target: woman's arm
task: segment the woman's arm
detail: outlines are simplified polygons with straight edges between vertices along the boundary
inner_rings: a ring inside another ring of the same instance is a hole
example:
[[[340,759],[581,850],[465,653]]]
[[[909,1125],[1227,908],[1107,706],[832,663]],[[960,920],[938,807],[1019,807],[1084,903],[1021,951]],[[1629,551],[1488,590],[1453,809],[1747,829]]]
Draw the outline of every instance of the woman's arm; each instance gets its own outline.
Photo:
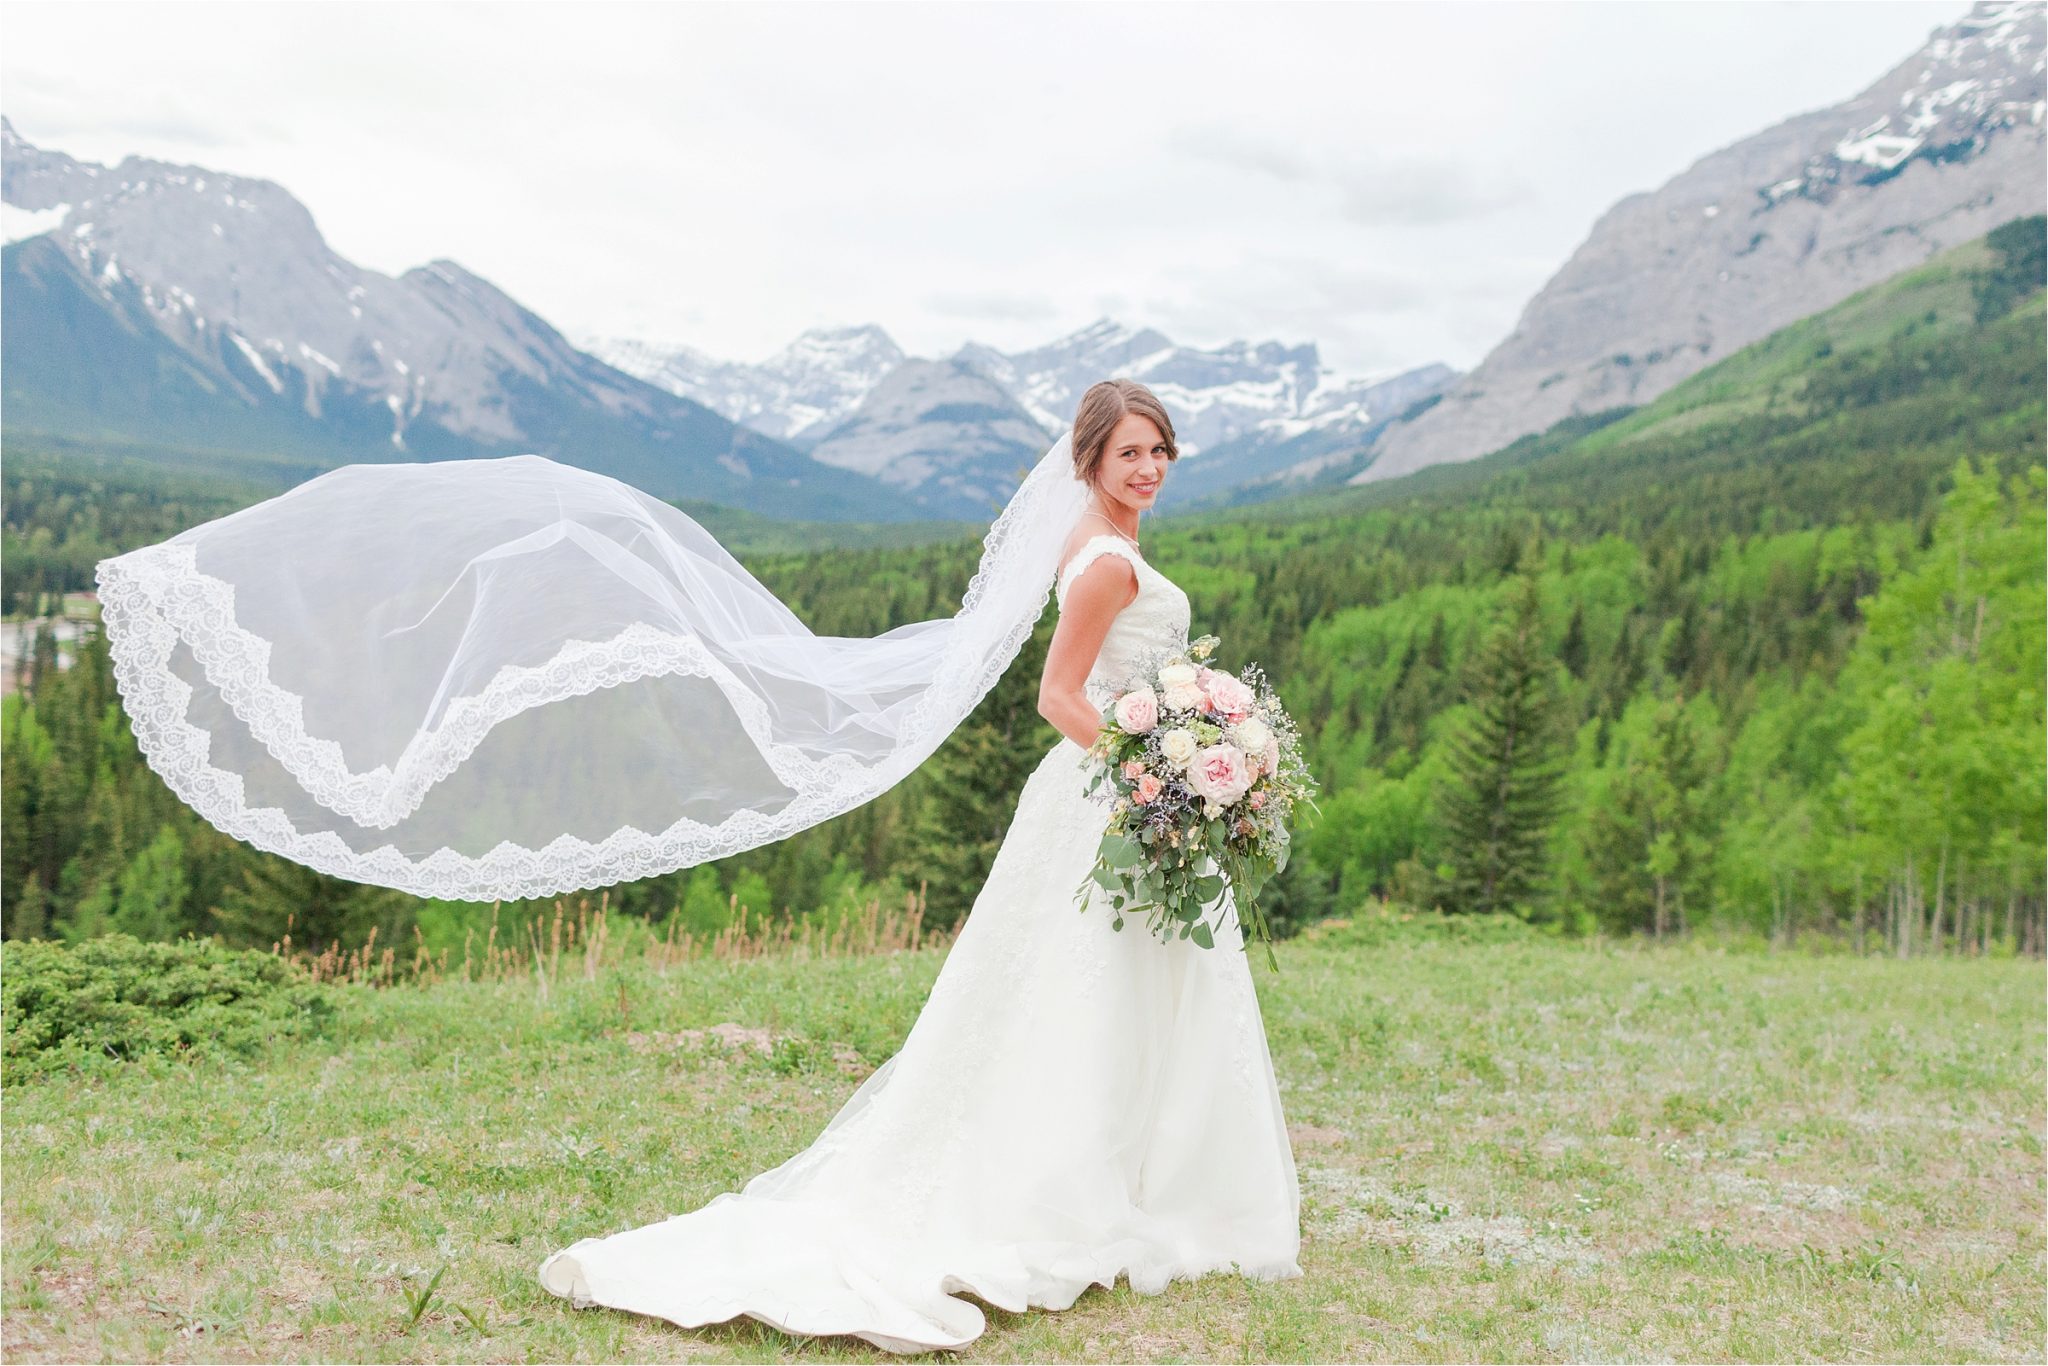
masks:
[[[1038,697],[1038,711],[1062,733],[1084,748],[1093,743],[1100,730],[1100,709],[1088,700],[1082,687],[1115,618],[1138,594],[1136,569],[1121,555],[1104,554],[1080,571],[1070,583],[1047,654]]]

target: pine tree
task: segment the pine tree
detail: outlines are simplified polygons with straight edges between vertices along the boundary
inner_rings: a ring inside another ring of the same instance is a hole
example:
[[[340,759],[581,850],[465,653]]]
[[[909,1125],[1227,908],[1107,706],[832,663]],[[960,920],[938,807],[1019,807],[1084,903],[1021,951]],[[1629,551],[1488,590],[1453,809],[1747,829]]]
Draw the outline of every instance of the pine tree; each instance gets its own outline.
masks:
[[[1425,643],[1423,653],[1423,662],[1432,672],[1440,672],[1447,666],[1448,650],[1445,619],[1443,612],[1439,611],[1433,615],[1430,631]]]
[[[1658,702],[1639,752],[1627,756],[1605,796],[1589,815],[1586,851],[1591,884],[1586,890],[1604,924],[1616,931],[1647,930],[1658,939],[1685,928],[1687,892],[1692,892],[1696,906],[1705,888],[1713,815],[1707,805],[1713,765],[1702,750],[1682,694]]]
[[[1583,607],[1576,604],[1565,637],[1560,646],[1559,660],[1573,677],[1581,680],[1585,678],[1589,655],[1585,628]]]
[[[185,848],[173,825],[162,826],[153,841],[138,852],[122,872],[115,887],[114,927],[145,941],[172,941],[187,927],[185,906],[191,886],[185,870]]]
[[[102,882],[93,886],[85,896],[62,907],[54,918],[53,933],[57,938],[74,945],[118,931],[118,926],[113,917],[113,892],[109,884]]]
[[[1602,707],[1603,714],[1616,717],[1624,713],[1630,700],[1641,685],[1646,673],[1646,666],[1636,632],[1631,622],[1625,620],[1618,634],[1607,669]]]
[[[1699,621],[1696,600],[1688,597],[1679,616],[1664,627],[1661,663],[1665,673],[1683,685],[1688,679],[1698,659]]]
[[[1437,800],[1446,858],[1437,899],[1447,910],[1458,912],[1529,911],[1545,881],[1547,836],[1562,799],[1553,735],[1555,700],[1550,684],[1554,664],[1541,653],[1540,604],[1534,576],[1519,575],[1504,622],[1493,631],[1473,662],[1469,698],[1474,708],[1471,722],[1449,745],[1450,776]]]
[[[397,890],[335,878],[299,863],[276,856],[259,856],[243,864],[240,881],[226,886],[218,903],[208,908],[209,923],[201,927],[200,933],[219,933],[228,944],[267,949],[290,933],[293,949],[361,948],[376,928],[380,945],[391,945],[411,919],[415,899]]]
[[[18,894],[8,900],[5,907],[5,936],[11,939],[32,939],[47,938],[49,931],[49,914],[48,899],[42,887],[39,873],[31,870]]]
[[[26,674],[21,676],[23,689],[32,698],[39,696],[45,681],[58,673],[60,650],[53,626],[47,621],[39,621],[35,629]]]
[[[1519,529],[1511,527],[1503,527],[1496,530],[1493,548],[1491,553],[1492,567],[1502,577],[1516,573],[1521,566],[1524,547]]]

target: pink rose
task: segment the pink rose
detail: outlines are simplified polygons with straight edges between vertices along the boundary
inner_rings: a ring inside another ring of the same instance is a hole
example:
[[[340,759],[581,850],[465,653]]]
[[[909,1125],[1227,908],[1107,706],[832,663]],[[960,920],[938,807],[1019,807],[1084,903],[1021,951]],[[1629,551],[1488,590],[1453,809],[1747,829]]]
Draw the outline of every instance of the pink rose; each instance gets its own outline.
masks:
[[[1252,782],[1246,771],[1243,754],[1234,746],[1222,742],[1200,750],[1189,767],[1188,780],[1191,787],[1205,800],[1226,806],[1244,794]]]
[[[1134,782],[1145,772],[1144,764],[1141,759],[1133,758],[1125,762],[1122,766],[1122,774],[1128,780]]]
[[[1139,804],[1148,804],[1158,797],[1163,788],[1162,780],[1152,773],[1146,773],[1138,779],[1138,787],[1132,799]]]
[[[1249,804],[1254,810],[1263,808],[1266,792],[1262,789],[1251,792],[1249,798]]]
[[[1158,699],[1148,686],[1125,694],[1115,703],[1114,716],[1119,726],[1128,734],[1145,734],[1156,726],[1158,718]]]
[[[1255,701],[1251,689],[1243,681],[1231,675],[1213,670],[1207,684],[1208,694],[1217,710],[1239,716],[1249,713]]]

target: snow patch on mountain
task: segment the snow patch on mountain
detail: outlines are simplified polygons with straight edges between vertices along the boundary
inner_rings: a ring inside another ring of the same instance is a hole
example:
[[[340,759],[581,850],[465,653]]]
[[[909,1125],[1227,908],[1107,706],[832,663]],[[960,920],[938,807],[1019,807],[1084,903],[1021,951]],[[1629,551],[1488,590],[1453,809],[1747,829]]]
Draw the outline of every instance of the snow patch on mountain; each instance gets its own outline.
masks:
[[[63,224],[72,207],[69,203],[60,203],[45,209],[23,209],[10,204],[0,203],[0,244],[9,244],[52,231]],[[88,232],[91,226],[87,223],[84,227]]]
[[[758,363],[721,361],[686,345],[572,333],[573,343],[606,363],[675,394],[703,404],[724,417],[803,448],[852,415],[871,391],[907,357],[882,328],[872,325],[808,329],[779,352]]]

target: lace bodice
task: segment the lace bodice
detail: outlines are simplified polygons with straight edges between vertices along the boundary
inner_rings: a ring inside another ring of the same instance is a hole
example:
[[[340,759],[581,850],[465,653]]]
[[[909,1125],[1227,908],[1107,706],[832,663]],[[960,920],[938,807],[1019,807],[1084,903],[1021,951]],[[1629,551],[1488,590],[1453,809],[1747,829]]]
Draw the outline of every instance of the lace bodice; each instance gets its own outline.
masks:
[[[1116,554],[1131,562],[1137,575],[1138,593],[1113,621],[1084,685],[1084,692],[1095,705],[1106,705],[1113,690],[1151,662],[1152,655],[1163,649],[1187,645],[1192,612],[1186,592],[1146,562],[1135,548],[1114,533],[1105,533],[1087,540],[1061,569],[1055,587],[1056,602],[1063,608],[1068,586],[1084,567],[1104,554]]]

